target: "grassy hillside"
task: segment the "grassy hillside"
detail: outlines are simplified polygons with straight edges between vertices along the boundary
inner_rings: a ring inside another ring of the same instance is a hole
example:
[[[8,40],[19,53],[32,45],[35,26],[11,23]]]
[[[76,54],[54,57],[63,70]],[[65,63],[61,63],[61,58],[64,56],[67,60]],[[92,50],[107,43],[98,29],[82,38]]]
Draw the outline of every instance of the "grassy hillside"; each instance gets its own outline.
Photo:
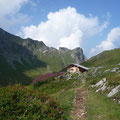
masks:
[[[115,49],[113,50],[105,51],[101,53],[100,54],[95,56],[91,58],[87,61],[82,64],[84,65],[91,68],[88,73],[88,80],[92,85],[92,81],[94,83],[96,83],[103,78],[107,78],[108,82],[107,84],[111,86],[113,86],[111,85],[115,86],[120,84],[120,77],[119,79],[120,73],[120,58],[119,53],[120,55],[120,49]]]
[[[120,85],[120,49],[115,49],[113,50],[105,51],[91,58],[87,61],[82,64],[90,68],[89,72],[87,74],[86,82],[85,86],[88,90],[88,94],[87,99],[86,106],[88,113],[88,119],[91,120],[102,120],[100,119],[107,120],[111,120],[109,119],[115,120],[119,120],[120,118],[120,114],[119,116],[120,110],[119,112],[120,107],[119,103],[118,105],[120,98],[120,93],[119,89],[118,92],[112,96],[108,98],[108,95],[112,90],[113,89]],[[103,84],[96,86],[100,81],[104,80],[102,79],[106,80]]]
[[[37,82],[36,84],[32,84],[28,86],[25,87],[17,84],[17,85],[5,87],[1,87],[0,90],[0,119],[21,119],[19,120],[26,119],[33,119],[38,120],[36,119],[49,120],[71,120],[70,114],[73,104],[73,100],[75,96],[76,87],[77,87],[81,85],[81,81],[77,79],[73,79],[77,76],[76,75],[72,75],[74,76],[69,80],[66,79],[67,76],[60,79],[58,77],[54,78],[51,78],[41,82]]]
[[[88,120],[119,120],[120,118],[120,105],[116,103],[115,103],[105,96],[101,95],[103,94],[96,93],[90,90],[89,90],[87,98],[86,106],[88,113]]]
[[[120,63],[120,49],[115,49],[113,50],[105,51],[91,58],[82,64],[88,67],[105,66],[103,65],[107,66],[108,64],[108,66],[110,65],[114,65]]]

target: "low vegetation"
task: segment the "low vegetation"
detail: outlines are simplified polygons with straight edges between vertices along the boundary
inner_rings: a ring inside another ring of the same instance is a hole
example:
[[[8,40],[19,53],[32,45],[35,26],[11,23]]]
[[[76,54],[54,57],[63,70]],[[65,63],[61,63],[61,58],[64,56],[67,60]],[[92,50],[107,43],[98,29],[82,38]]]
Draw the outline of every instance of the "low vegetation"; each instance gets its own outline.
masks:
[[[3,87],[5,88],[0,88],[0,120],[18,120],[16,119],[23,120],[23,119],[26,120],[30,119],[35,120],[54,120],[58,119],[59,120],[64,119],[63,116],[63,114],[64,110],[60,107],[59,103],[55,102],[55,101],[52,97],[44,95],[35,90],[31,90],[27,88],[20,85],[13,85],[15,86]]]
[[[107,96],[110,91],[117,86],[120,85],[120,64],[118,53],[120,49],[116,49],[116,50],[104,52],[82,64],[90,68],[89,72],[85,73],[84,72],[81,76],[77,73],[73,74],[65,73],[48,73],[41,75],[34,79],[33,83],[28,86],[23,86],[19,84],[14,85],[12,86],[10,85],[6,87],[1,87],[0,90],[0,120],[18,120],[16,119],[23,120],[33,119],[36,120],[71,120],[71,111],[73,107],[74,99],[76,95],[76,89],[78,88],[82,88],[86,91],[87,91],[85,104],[86,106],[88,120],[119,120],[120,118],[120,106],[117,101],[120,101],[120,91],[119,91],[113,96],[109,98]],[[106,85],[105,83],[107,89],[96,92],[101,86],[99,87],[91,87],[96,85],[99,81],[103,79],[104,77],[106,80]],[[111,58],[110,54],[114,54]],[[103,57],[106,56],[108,57]]]
[[[91,58],[87,61],[82,64],[88,67],[92,67],[103,66],[108,66],[109,67],[111,65],[115,65],[119,63],[120,62],[120,58],[119,54],[120,52],[120,48],[118,49],[117,49],[105,51]]]
[[[19,120],[26,119],[31,119],[38,120],[36,119],[49,120],[70,120],[70,112],[72,108],[72,102],[75,96],[75,90],[76,86],[74,84],[75,81],[78,81],[73,79],[69,80],[61,79],[61,81],[57,81],[59,80],[57,77],[52,79],[50,74],[50,78],[46,79],[48,80],[38,81],[28,86],[25,86],[27,87],[18,84],[11,86],[5,87],[1,87],[0,90],[0,118],[1,120],[8,119],[21,119]]]

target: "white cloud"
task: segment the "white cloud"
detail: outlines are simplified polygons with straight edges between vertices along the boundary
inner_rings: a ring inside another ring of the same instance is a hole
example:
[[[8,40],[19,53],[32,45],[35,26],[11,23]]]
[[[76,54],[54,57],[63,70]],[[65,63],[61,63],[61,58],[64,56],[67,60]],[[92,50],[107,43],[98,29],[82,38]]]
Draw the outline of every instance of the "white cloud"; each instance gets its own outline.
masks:
[[[47,17],[49,19],[45,22],[41,22],[38,26],[31,25],[31,26],[22,27],[21,33],[19,34],[23,34],[24,38],[30,37],[30,38],[45,42],[46,45],[58,48],[58,47],[62,46],[67,47],[71,49],[79,46],[82,47],[82,45],[83,39],[88,38],[97,34],[107,27],[108,22],[106,22],[103,24],[101,26],[97,17],[93,17],[90,13],[90,16],[88,17],[84,16],[86,15],[80,14],[78,13],[75,8],[67,7],[69,8],[59,10],[58,12],[50,12]]]
[[[22,24],[23,22],[24,20],[24,22],[28,21],[28,19],[27,15],[19,13],[19,11],[21,7],[24,3],[28,2],[30,0],[0,0],[0,27],[4,28],[4,29],[8,30],[9,28],[10,27],[14,25]]]
[[[17,13],[17,15],[13,16],[7,16],[7,19],[6,17],[2,17],[2,19],[0,16],[0,27],[6,29],[4,30],[10,31],[14,29],[19,25],[22,25],[29,21],[29,17],[27,15],[23,14]],[[23,23],[23,21],[24,21],[24,22]]]
[[[29,0],[11,0],[13,1],[9,0],[0,0],[0,16],[4,16],[9,14],[13,14],[17,12],[18,12],[21,7],[22,4],[28,1]]]
[[[80,45],[81,40],[82,42],[83,33],[82,32],[78,30],[79,31],[76,31],[71,34],[70,35],[70,36],[62,38],[58,41],[60,41],[60,47],[66,47],[72,49],[76,48],[74,47],[79,47]]]
[[[118,40],[120,43],[120,27],[115,27],[117,28],[113,28],[108,35],[106,40],[102,41],[99,46],[98,44],[96,47],[97,48],[93,48],[90,53],[91,55],[92,56],[105,50],[108,50],[113,49],[117,46],[116,43]]]

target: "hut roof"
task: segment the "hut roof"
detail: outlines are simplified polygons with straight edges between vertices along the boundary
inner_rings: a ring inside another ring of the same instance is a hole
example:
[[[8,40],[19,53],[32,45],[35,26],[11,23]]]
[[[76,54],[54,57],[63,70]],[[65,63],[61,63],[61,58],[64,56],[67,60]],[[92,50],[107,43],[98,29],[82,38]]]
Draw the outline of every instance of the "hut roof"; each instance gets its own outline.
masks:
[[[90,69],[86,67],[78,64],[77,64],[74,63],[69,65],[65,68],[67,68],[73,65],[73,66],[77,66],[78,67],[86,70],[87,71]]]

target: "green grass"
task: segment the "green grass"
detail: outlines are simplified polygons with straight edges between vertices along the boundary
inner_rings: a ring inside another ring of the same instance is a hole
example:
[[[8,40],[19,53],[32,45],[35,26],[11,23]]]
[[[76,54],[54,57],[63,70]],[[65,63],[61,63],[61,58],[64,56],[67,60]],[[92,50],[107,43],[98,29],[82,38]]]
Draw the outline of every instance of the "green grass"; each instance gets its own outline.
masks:
[[[51,79],[47,81],[50,81],[48,82],[47,83],[42,85],[42,86],[39,87],[37,83],[36,85],[35,83],[34,88],[38,90],[38,91],[43,93],[47,94],[51,95],[49,94],[54,94],[60,91],[64,90],[68,90],[74,88],[75,88],[74,83],[75,82],[77,82],[80,86],[81,82],[80,80],[76,80],[72,79],[67,81],[68,80],[61,79],[58,83],[57,80]],[[37,85],[37,87],[35,86]]]
[[[120,54],[120,49],[115,49],[113,50],[105,51],[91,58],[87,61],[82,64],[92,69],[88,70],[90,71],[87,73],[88,76],[86,80],[87,81],[85,86],[88,90],[88,95],[86,105],[88,113],[88,120],[120,120],[120,105],[112,101],[111,99],[114,98],[117,100],[115,101],[119,100],[120,96],[120,92],[115,95],[111,98],[107,98],[105,95],[109,93],[111,89],[110,90],[106,90],[103,92],[95,93],[95,90],[99,88],[92,88],[89,86],[95,84],[104,78],[108,79],[107,80],[107,82],[106,86],[109,87],[114,88],[118,85],[120,85],[120,73],[114,72],[115,73],[110,72],[106,73],[104,71],[108,69],[112,69],[116,67],[119,67],[120,69],[120,66],[116,66],[119,62],[120,64],[120,59],[119,52]],[[92,75],[93,71],[99,66],[103,66],[103,68],[98,69],[97,74],[96,72],[95,76]],[[96,68],[92,68],[90,67],[94,67]]]
[[[119,63],[120,63],[120,55],[119,57],[120,51],[120,47],[119,49],[109,50],[110,51],[105,51],[91,58],[87,61],[82,64],[86,66],[89,67],[104,66],[115,65]]]
[[[64,108],[64,112],[65,111],[63,115],[66,120],[71,120],[70,113],[71,110],[73,105],[73,100],[75,96],[76,92],[75,94],[75,89],[69,89],[71,90],[67,90],[61,91],[51,96],[54,96],[59,103],[60,103],[60,106],[63,110]]]
[[[72,119],[70,117],[70,112],[72,108],[73,102],[73,100],[75,96],[76,86],[74,84],[75,81],[78,85],[79,86],[81,85],[81,81],[80,80],[70,79],[72,80],[60,79],[60,81],[56,81],[59,79],[49,79],[47,83],[45,81],[43,85],[36,83],[38,84],[33,85],[33,88],[31,89],[34,89],[38,91],[40,93],[46,94],[50,96],[54,96],[55,100],[59,103],[61,108],[64,110],[63,117],[64,118],[67,120],[68,120]]]
[[[0,86],[6,86],[4,85],[14,84],[19,82],[20,83],[24,83],[24,85],[28,85],[31,81],[32,83],[32,79],[30,77],[26,76],[25,75],[24,73],[19,71],[20,70],[14,69],[8,64],[8,63],[4,57],[0,55]]]
[[[87,110],[88,114],[88,120],[120,120],[120,105],[112,102],[112,101],[105,96],[101,94],[96,93],[92,91],[88,91],[88,95],[86,105]]]

